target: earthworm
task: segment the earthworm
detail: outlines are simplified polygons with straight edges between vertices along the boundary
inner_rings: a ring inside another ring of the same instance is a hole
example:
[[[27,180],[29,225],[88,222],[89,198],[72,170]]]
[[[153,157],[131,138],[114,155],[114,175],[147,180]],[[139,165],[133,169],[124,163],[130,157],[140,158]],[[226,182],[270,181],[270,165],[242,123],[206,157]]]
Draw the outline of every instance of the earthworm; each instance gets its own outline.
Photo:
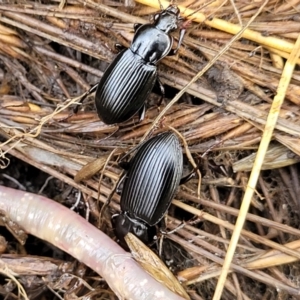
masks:
[[[154,279],[134,261],[130,254],[126,252],[116,243],[106,235],[83,218],[67,208],[46,197],[22,191],[0,186],[0,210],[6,214],[6,216],[23,228],[26,232],[46,241],[66,252],[81,262],[88,266],[104,278],[110,287],[120,299],[141,300],[159,300],[165,299],[180,300],[184,299],[173,293]]]

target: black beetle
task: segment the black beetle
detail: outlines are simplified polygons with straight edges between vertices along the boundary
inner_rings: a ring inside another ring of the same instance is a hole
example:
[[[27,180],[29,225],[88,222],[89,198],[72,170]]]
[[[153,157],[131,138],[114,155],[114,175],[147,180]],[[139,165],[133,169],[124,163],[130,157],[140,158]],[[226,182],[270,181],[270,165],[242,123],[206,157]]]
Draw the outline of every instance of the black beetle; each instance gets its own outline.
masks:
[[[121,210],[121,214],[112,216],[112,222],[115,233],[122,246],[125,244],[124,237],[129,231],[135,235],[146,244],[151,243],[156,232],[155,225],[161,220],[169,207],[179,184],[190,178],[191,174],[186,177],[182,178],[183,164],[183,157],[181,148],[177,136],[172,132],[167,132],[158,135],[150,139],[140,146],[136,153],[130,161],[128,170],[125,179],[120,202]]]
[[[127,120],[139,111],[141,120],[143,118],[145,101],[156,83],[158,83],[164,96],[164,90],[157,76],[157,62],[168,55],[172,55],[176,54],[182,42],[185,31],[185,27],[181,29],[180,35],[177,48],[172,51],[173,39],[170,32],[178,28],[177,22],[181,20],[179,8],[175,5],[171,5],[166,9],[154,16],[154,24],[135,24],[135,34],[131,46],[127,49],[123,49],[109,66],[98,84],[93,87],[85,96],[91,93],[97,88],[95,98],[95,102],[98,115],[103,122],[107,124],[121,123]]]

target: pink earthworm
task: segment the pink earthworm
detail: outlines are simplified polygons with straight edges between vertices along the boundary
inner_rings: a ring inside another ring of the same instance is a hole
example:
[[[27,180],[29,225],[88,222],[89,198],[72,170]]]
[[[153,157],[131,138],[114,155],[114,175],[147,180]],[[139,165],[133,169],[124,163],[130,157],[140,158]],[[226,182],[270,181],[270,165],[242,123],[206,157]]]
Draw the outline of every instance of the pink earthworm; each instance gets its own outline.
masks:
[[[0,209],[13,221],[23,228],[26,232],[46,241],[61,249],[88,266],[104,278],[110,287],[120,299],[137,300],[165,300],[170,299],[175,300],[184,299],[169,290],[154,279],[134,261],[130,254],[126,252],[116,243],[106,235],[91,224],[87,222],[84,218],[65,207],[48,198],[38,195],[22,191],[0,186]]]

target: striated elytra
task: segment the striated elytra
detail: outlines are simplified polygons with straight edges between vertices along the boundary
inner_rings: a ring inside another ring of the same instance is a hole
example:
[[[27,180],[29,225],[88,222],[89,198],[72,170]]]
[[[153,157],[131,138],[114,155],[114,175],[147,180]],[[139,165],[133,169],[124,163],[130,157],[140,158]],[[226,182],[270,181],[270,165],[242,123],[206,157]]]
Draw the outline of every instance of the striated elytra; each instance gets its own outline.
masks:
[[[169,207],[179,184],[180,184],[183,170],[183,160],[182,151],[177,136],[172,132],[166,132],[151,138],[139,147],[136,153],[129,163],[129,167],[126,175],[120,201],[121,213],[112,217],[113,226],[117,237],[121,244],[124,244],[124,237],[129,231],[135,235],[146,244],[152,241],[156,231],[154,226],[161,220]]]
[[[182,42],[185,31],[185,29],[181,29],[178,45],[176,49],[172,50],[173,40],[169,33],[177,29],[179,20],[181,20],[179,8],[175,5],[171,5],[166,9],[154,16],[154,24],[135,24],[135,34],[130,48],[122,50],[106,70],[97,87],[95,98],[95,102],[98,115],[102,121],[108,124],[120,123],[126,121],[139,111],[141,120],[143,116],[145,101],[156,83],[160,86],[163,95],[165,93],[158,79],[156,63],[167,55],[172,55],[176,54]],[[95,89],[94,86],[91,91]]]

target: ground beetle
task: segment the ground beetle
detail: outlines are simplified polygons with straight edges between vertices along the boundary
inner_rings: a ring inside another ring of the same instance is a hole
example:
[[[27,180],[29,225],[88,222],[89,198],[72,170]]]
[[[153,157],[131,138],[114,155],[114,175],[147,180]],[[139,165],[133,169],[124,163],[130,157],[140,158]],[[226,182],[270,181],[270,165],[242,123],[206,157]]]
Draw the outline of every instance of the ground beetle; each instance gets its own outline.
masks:
[[[96,89],[95,102],[98,115],[103,122],[107,124],[121,123],[127,120],[139,111],[140,113],[140,119],[142,119],[145,110],[144,105],[147,98],[156,83],[160,86],[163,96],[164,94],[164,89],[159,80],[157,74],[157,62],[168,55],[172,55],[176,54],[182,42],[185,31],[185,27],[181,29],[177,48],[172,50],[173,38],[169,33],[177,29],[179,20],[181,20],[179,8],[175,5],[170,5],[168,8],[155,15],[153,24],[135,24],[135,34],[131,45],[129,49],[123,49],[109,66],[98,84],[89,91],[86,96]]]
[[[120,200],[121,214],[112,216],[112,222],[116,235],[122,246],[125,244],[124,237],[130,231],[146,244],[151,243],[156,232],[155,225],[161,220],[169,207],[179,184],[191,177],[191,173],[186,177],[182,178],[183,164],[183,157],[181,148],[177,136],[172,132],[167,132],[158,135],[150,139],[140,146],[134,156],[129,163]]]

